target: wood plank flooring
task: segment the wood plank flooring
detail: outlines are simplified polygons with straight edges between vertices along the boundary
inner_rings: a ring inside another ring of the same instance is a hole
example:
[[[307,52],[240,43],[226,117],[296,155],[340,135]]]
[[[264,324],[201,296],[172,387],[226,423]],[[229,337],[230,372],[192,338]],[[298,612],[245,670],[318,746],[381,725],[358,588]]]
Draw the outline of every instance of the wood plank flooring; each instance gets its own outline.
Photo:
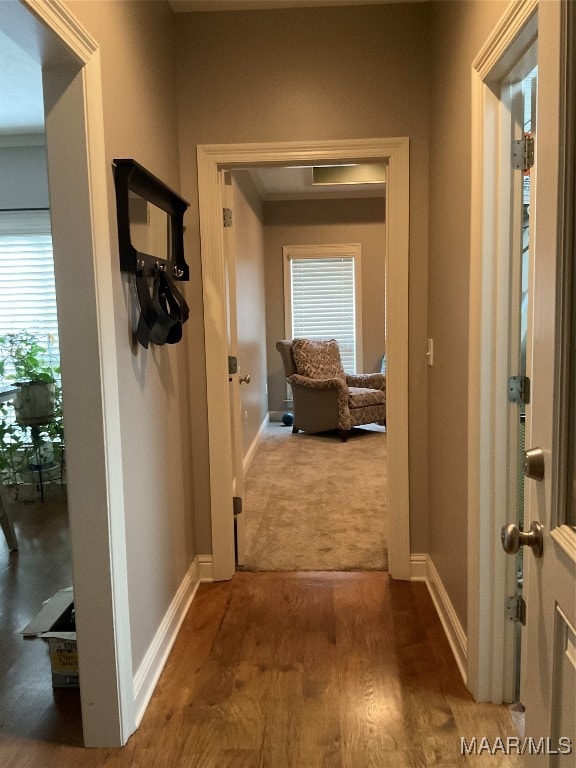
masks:
[[[139,730],[122,750],[83,750],[77,746],[77,712],[68,707],[69,734],[58,725],[58,715],[44,709],[44,730],[28,727],[30,715],[25,705],[8,720],[8,730],[2,717],[1,768],[255,768],[406,768],[478,766],[494,768],[517,765],[513,757],[460,755],[460,738],[515,735],[507,708],[474,703],[463,684],[424,583],[392,582],[384,572],[308,573],[238,573],[231,582],[201,584]]]
[[[72,585],[71,560],[67,520],[66,490],[57,484],[45,485],[46,502],[42,503],[33,488],[20,490],[24,500],[10,502],[9,509],[19,543],[18,552],[9,552],[3,536],[0,542],[0,767],[19,764],[11,745],[17,745],[18,756],[26,744],[52,742],[82,746],[79,694],[77,690],[52,690],[47,643],[39,639],[22,639],[21,630],[39,611],[44,601],[60,589]]]

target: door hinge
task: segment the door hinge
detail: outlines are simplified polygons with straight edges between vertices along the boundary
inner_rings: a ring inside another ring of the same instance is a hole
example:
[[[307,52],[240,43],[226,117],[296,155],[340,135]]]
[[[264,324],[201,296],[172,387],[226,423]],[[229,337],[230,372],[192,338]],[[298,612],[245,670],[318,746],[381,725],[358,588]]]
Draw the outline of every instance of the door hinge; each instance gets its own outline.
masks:
[[[514,595],[507,598],[506,607],[506,613],[508,621],[519,622],[525,627],[526,621],[526,604],[521,595]]]
[[[225,208],[227,207],[223,208],[223,226],[226,227],[232,227],[233,217],[231,208]]]
[[[233,498],[233,511],[234,517],[235,517],[242,513],[243,509],[243,501],[241,497],[235,496]]]
[[[534,166],[534,137],[527,133],[523,138],[512,143],[512,165],[514,169],[526,172]]]
[[[530,379],[526,376],[511,376],[508,380],[508,402],[515,403],[522,405],[526,405],[530,403],[530,396],[531,392],[530,387]]]

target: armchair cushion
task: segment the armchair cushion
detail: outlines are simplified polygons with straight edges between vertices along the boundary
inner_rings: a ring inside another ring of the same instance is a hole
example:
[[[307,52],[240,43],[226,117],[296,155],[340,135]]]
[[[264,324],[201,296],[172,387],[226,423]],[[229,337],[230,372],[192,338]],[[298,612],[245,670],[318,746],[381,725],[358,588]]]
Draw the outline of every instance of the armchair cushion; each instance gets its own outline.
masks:
[[[292,351],[298,374],[313,379],[338,379],[345,383],[346,379],[342,365],[337,341],[333,339],[328,341],[304,339],[294,339],[292,346]]]
[[[375,389],[358,387],[349,387],[349,395],[348,400],[350,409],[359,408],[368,406],[386,404],[386,396],[385,392],[379,389]]]

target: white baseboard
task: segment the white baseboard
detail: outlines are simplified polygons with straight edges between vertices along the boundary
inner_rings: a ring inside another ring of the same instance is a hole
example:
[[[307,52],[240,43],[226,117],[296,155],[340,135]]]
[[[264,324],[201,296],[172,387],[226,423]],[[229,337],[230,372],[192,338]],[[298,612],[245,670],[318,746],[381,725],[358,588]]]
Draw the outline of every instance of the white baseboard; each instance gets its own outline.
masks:
[[[425,554],[411,554],[411,581],[425,581],[456,661],[458,667],[465,684],[467,680],[467,638],[438,572],[429,555]]]
[[[213,554],[208,554],[206,555],[197,555],[198,567],[198,575],[200,582],[213,582]]]
[[[197,556],[192,563],[159,627],[147,652],[134,677],[134,702],[137,728],[139,726],[180,628],[201,581],[212,580],[212,555],[208,556]]]
[[[427,577],[427,564],[429,557],[427,554],[411,554],[410,561],[410,575],[412,581],[426,581]]]
[[[270,411],[269,414],[269,421],[272,422],[280,422],[282,421],[282,417],[285,413],[290,411],[291,413],[291,409],[287,409],[286,411]]]
[[[258,431],[243,460],[243,467],[244,475],[246,475],[251,464],[259,444],[262,438],[263,433],[267,427],[270,421],[270,415],[267,413]]]

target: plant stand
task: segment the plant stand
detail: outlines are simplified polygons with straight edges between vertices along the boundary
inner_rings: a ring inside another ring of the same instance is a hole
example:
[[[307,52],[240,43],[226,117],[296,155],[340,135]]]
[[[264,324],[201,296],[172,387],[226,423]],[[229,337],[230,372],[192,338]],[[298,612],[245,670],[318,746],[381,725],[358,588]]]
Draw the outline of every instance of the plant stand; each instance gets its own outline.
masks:
[[[41,501],[44,502],[44,484],[54,479],[53,471],[60,467],[60,476],[62,480],[63,471],[62,466],[59,462],[55,460],[53,455],[46,457],[43,450],[44,446],[49,445],[53,446],[54,444],[42,439],[40,425],[34,425],[30,427],[31,433],[31,440],[32,454],[27,466],[18,473],[21,482],[27,483],[30,476],[32,483],[36,482],[36,487],[40,491]],[[63,453],[63,447],[61,449]]]
[[[38,485],[40,489],[41,501],[44,502],[44,483],[42,473],[44,466],[40,452],[42,441],[40,437],[40,431],[39,426],[32,426],[31,429],[32,441],[34,448],[36,463],[31,462],[29,466],[33,472],[38,472]]]
[[[18,550],[19,546],[12,522],[8,516],[7,507],[7,502],[4,489],[0,482],[0,525],[2,528],[9,550],[14,551]]]

